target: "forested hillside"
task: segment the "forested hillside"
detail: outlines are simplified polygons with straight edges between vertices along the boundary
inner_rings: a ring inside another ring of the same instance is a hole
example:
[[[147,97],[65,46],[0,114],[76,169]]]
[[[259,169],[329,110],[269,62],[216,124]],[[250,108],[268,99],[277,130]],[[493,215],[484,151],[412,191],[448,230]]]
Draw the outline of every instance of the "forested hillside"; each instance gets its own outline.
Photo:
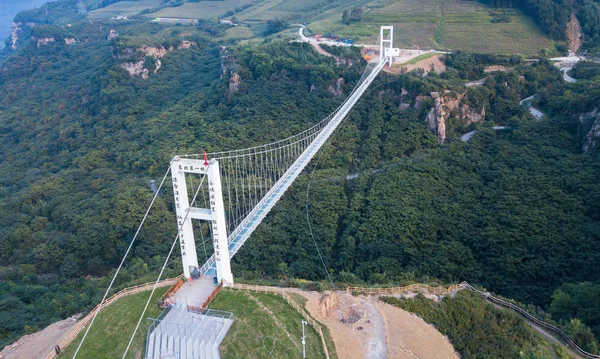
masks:
[[[235,258],[234,274],[248,279],[281,276],[321,280],[325,275],[307,228],[305,204],[310,179],[309,213],[316,241],[335,280],[385,284],[405,280],[436,278],[449,282],[467,280],[508,297],[547,308],[562,321],[578,316],[598,332],[598,318],[578,304],[594,301],[581,293],[600,285],[597,263],[600,259],[600,163],[597,153],[582,154],[582,135],[590,130],[579,121],[579,115],[593,111],[600,102],[597,67],[586,65],[574,70],[582,79],[573,85],[564,83],[558,70],[545,60],[527,66],[520,59],[459,53],[448,56],[449,70],[444,75],[413,73],[396,76],[381,74],[324,151],[314,176],[303,174]],[[153,194],[147,181],[161,179],[174,154],[239,148],[291,135],[330,114],[351,90],[365,64],[356,50],[338,54],[352,60],[352,67],[315,53],[310,45],[275,41],[253,46],[228,47],[225,52],[209,30],[136,22],[101,25],[81,21],[68,28],[47,26],[34,30],[56,39],[48,44],[28,43],[0,67],[0,319],[0,347],[10,343],[23,333],[38,330],[52,321],[93,306],[106,286],[106,276],[117,266]],[[117,285],[154,276],[175,235],[171,189],[164,189]],[[424,120],[432,105],[432,98],[418,98],[431,92],[468,91],[465,100],[475,109],[486,109],[486,123],[468,125],[454,114],[447,125],[448,143],[440,146]],[[549,118],[537,122],[518,105],[520,100],[536,93]],[[121,65],[144,59],[148,77],[132,76]],[[171,50],[160,59],[161,65],[139,50],[144,46]],[[500,62],[514,66],[513,71],[484,74],[484,66]],[[465,89],[464,82],[485,76],[485,86]],[[334,96],[328,89],[343,77],[343,96]],[[231,70],[240,76],[237,92],[229,89]],[[461,142],[459,136],[475,128],[477,132],[470,142]],[[174,258],[170,274],[179,274],[181,265]],[[495,124],[509,127],[501,132],[491,128]],[[72,36],[78,40],[70,45],[63,40]],[[111,29],[120,35],[107,41]]]

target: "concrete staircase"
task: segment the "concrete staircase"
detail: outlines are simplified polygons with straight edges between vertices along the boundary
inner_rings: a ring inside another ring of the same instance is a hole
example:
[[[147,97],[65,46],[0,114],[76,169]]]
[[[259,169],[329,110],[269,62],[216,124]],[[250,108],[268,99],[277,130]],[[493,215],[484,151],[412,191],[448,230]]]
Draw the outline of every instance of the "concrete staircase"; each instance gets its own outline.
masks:
[[[205,314],[190,312],[186,310],[173,309],[161,320],[154,320],[149,329],[146,346],[146,359],[165,359],[169,358],[180,359],[220,359],[219,346],[233,322],[231,313],[216,311],[206,310]]]

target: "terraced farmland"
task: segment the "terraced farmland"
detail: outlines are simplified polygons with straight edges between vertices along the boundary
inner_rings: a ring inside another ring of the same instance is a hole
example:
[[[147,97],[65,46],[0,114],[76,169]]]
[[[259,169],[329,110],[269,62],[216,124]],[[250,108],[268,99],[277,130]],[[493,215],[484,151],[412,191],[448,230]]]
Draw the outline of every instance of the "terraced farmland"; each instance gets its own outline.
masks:
[[[223,1],[211,1],[187,2],[180,6],[174,7],[168,7],[147,15],[147,16],[152,18],[157,17],[185,18],[204,19],[219,17],[230,11],[253,2],[255,0],[227,0]]]
[[[214,1],[187,2],[177,7],[168,7],[147,15],[147,17],[201,18],[205,19],[219,17],[230,11],[237,11],[234,16],[240,21],[249,24],[252,28],[231,30],[227,31],[227,39],[233,41],[247,40],[264,36],[261,26],[265,25],[268,20],[275,18],[284,18],[290,23],[309,23],[308,30],[313,33],[330,33],[354,39],[359,43],[376,43],[379,30],[379,26],[393,24],[395,28],[395,45],[404,48],[475,51],[480,52],[519,53],[526,55],[534,55],[544,48],[553,52],[554,42],[546,37],[532,20],[517,9],[499,10],[490,8],[475,1],[461,0],[343,0],[331,3],[327,0],[226,0]],[[156,5],[160,0],[121,1],[94,12],[91,17],[105,17],[117,15],[130,15]],[[348,25],[342,23],[342,12],[358,6],[363,6],[362,21]],[[493,14],[502,10],[504,15],[509,15],[510,23],[492,23]]]
[[[345,26],[341,21],[342,9],[323,14],[312,21],[308,28],[315,33],[333,32],[344,37],[355,37],[361,42],[375,43],[379,25],[393,24],[395,28],[395,45],[405,48],[433,48],[443,50],[462,50],[484,52],[520,53],[528,55],[536,54],[542,49],[549,49],[553,47],[553,42],[543,34],[537,25],[528,17],[518,10],[513,9],[509,11],[511,21],[507,23],[491,23],[493,9],[473,1],[459,0],[401,0],[385,6],[372,2],[366,4],[362,22]]]
[[[108,6],[93,11],[89,14],[89,18],[94,19],[108,18],[118,16],[131,16],[139,14],[142,11],[146,9],[157,7],[161,4],[161,0],[139,0],[137,1],[125,1],[117,2]]]

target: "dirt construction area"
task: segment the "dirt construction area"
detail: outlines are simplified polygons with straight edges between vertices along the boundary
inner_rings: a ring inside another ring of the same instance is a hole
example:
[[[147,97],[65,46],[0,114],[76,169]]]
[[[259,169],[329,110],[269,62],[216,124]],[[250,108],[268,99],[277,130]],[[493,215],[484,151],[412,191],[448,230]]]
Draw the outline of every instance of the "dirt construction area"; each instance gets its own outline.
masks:
[[[334,294],[330,293],[325,293],[294,291],[307,299],[306,308],[316,319],[328,327],[336,347],[336,351],[339,358],[357,359],[362,358],[376,359],[383,358],[456,359],[460,357],[454,350],[448,339],[419,317],[401,309],[382,302],[373,297],[359,296],[355,297],[344,291],[339,291]]]
[[[439,55],[424,59],[414,64],[399,65],[395,65],[392,67],[385,67],[384,70],[389,73],[397,74],[409,72],[416,69],[422,69],[426,73],[432,71],[439,73],[437,74],[442,73],[446,71],[446,66],[442,60],[443,56]]]
[[[79,314],[52,324],[40,331],[29,335],[24,336],[14,343],[5,347],[0,353],[0,359],[14,359],[37,358],[44,358],[53,350],[55,346],[71,329],[77,323],[77,319],[81,315]]]

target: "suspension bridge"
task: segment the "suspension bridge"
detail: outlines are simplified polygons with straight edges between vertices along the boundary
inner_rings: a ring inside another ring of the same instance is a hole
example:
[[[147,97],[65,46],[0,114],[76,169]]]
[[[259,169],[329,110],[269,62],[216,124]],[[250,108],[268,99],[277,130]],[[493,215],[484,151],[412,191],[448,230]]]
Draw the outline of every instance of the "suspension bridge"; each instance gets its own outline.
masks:
[[[295,135],[270,143],[250,148],[229,151],[175,156],[172,161],[127,251],[72,358],[76,357],[122,266],[169,172],[171,174],[178,231],[156,283],[159,282],[175,246],[179,242],[185,283],[169,299],[169,305],[157,319],[153,319],[148,331],[145,359],[170,358],[220,358],[218,347],[232,323],[231,313],[207,310],[204,304],[217,285],[232,285],[234,281],[230,261],[273,207],[344,120],[386,64],[390,64],[400,50],[393,48],[393,26],[381,26],[379,36],[379,57],[369,62],[361,77],[345,101],[330,115],[311,127]],[[203,265],[199,266],[193,219],[197,221],[206,261]],[[125,358],[142,321],[151,299],[148,300],[123,356]],[[204,232],[213,245],[213,251],[209,258],[205,245]]]

